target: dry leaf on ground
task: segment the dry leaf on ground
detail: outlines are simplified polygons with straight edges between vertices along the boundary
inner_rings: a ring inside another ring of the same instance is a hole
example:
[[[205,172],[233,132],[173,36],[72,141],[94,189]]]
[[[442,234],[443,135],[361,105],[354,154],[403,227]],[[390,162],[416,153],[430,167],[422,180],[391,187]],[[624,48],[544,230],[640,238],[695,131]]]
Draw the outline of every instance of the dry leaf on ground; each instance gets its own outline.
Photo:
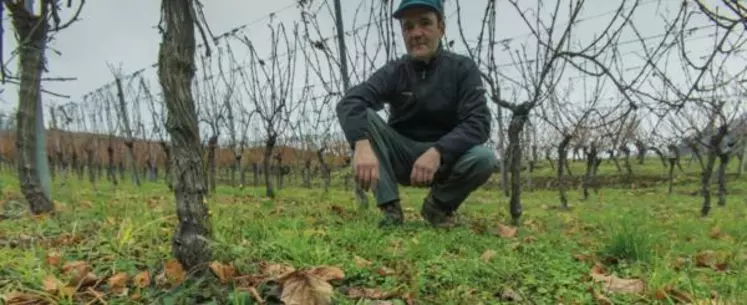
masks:
[[[98,278],[92,271],[92,267],[87,263],[83,261],[73,261],[65,264],[62,268],[63,273],[71,278],[68,284],[69,286],[82,287],[92,285],[98,282]]]
[[[326,305],[331,304],[331,300],[333,293],[333,286],[327,281],[336,280],[340,280],[344,278],[344,273],[340,268],[329,266],[322,266],[307,270],[297,271],[293,271],[276,278],[281,287],[281,292],[280,299],[287,305]]]
[[[344,272],[340,269],[336,267],[328,266],[320,266],[322,267],[317,267],[307,271],[307,273],[320,279],[324,281],[341,280],[344,278]]]
[[[606,275],[602,266],[598,264],[595,264],[590,273],[591,276],[594,281],[603,283],[604,290],[608,292],[623,293],[630,293],[632,294],[641,293],[645,290],[645,286],[642,280],[638,279],[624,279],[611,275]]]
[[[286,305],[327,305],[331,304],[331,298],[333,294],[333,288],[328,282],[324,281],[317,277],[302,271],[295,271],[277,280],[283,286],[280,298]]]
[[[667,300],[671,299],[676,303],[693,303],[693,297],[689,293],[676,289],[672,287],[665,287],[665,288],[658,290],[655,295],[655,298],[659,300]]]
[[[111,276],[107,281],[108,286],[112,293],[119,295],[127,294],[127,286],[128,276],[125,272],[121,272]]]
[[[26,292],[13,292],[6,294],[2,297],[4,304],[9,305],[27,305],[48,304],[52,304],[43,297],[39,295]]]
[[[726,271],[728,267],[728,259],[724,256],[719,256],[715,251],[711,250],[700,251],[694,258],[696,267],[706,268],[710,268],[717,271]]]
[[[717,259],[716,254],[713,250],[705,250],[696,254],[694,258],[695,262],[696,267],[711,267],[715,264]]]
[[[48,293],[54,293],[58,290],[61,285],[61,283],[52,275],[47,275],[42,281],[43,286],[43,290]]]
[[[144,288],[150,285],[151,281],[150,277],[150,273],[147,271],[142,271],[132,278],[133,285],[139,288]]]
[[[77,287],[71,286],[66,286],[59,289],[59,295],[64,298],[69,298],[75,295],[77,291]]]
[[[389,292],[385,292],[377,289],[371,288],[363,288],[353,287],[348,289],[347,294],[348,298],[359,299],[380,300],[384,299],[388,299],[396,296],[398,293]]]
[[[235,268],[231,265],[226,265],[216,261],[215,261],[210,264],[210,268],[214,274],[218,277],[221,283],[226,284],[232,281],[234,277],[235,273]]]
[[[173,259],[164,264],[164,269],[161,273],[156,276],[156,281],[159,286],[170,286],[172,287],[180,284],[184,281],[186,277],[186,273],[181,264],[177,260]]]
[[[672,266],[673,270],[678,271],[682,270],[685,265],[687,264],[688,260],[682,257],[677,257],[674,261],[671,266]]]
[[[59,252],[55,251],[51,251],[47,253],[46,259],[46,263],[51,266],[58,267],[61,265],[62,260],[61,255]]]
[[[503,238],[512,238],[516,236],[518,232],[518,228],[511,226],[504,225],[499,223],[497,226],[496,234]]]
[[[266,263],[262,263],[260,267],[263,275],[273,278],[278,278],[291,273],[295,271],[295,268],[291,266],[283,264]]]
[[[494,258],[497,253],[493,250],[487,249],[480,257],[480,258],[483,262],[487,263]]]
[[[368,300],[363,303],[365,305],[394,305],[394,302],[390,301],[382,300]]]

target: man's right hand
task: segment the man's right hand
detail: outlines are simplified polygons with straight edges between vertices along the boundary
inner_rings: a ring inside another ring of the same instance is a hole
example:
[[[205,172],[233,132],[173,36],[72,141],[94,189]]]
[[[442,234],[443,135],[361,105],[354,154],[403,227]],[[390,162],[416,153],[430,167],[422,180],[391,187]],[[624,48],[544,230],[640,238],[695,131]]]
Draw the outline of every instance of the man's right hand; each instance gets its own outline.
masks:
[[[375,189],[379,178],[379,162],[368,139],[356,141],[353,159],[354,176],[357,182],[364,191]]]

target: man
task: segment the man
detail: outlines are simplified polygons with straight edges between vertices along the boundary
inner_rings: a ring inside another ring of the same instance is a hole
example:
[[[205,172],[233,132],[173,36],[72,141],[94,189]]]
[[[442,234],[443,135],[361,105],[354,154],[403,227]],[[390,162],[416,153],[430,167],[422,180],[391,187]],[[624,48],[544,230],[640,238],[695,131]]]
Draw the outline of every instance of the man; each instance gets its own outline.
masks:
[[[441,43],[445,28],[444,16],[441,0],[402,0],[393,17],[399,19],[408,54],[380,68],[365,82],[350,89],[337,105],[336,110],[344,133],[354,152],[352,163],[356,180],[364,190],[373,189],[379,207],[385,215],[379,226],[401,225],[404,218],[399,199],[398,184],[417,186],[432,186],[422,205],[421,216],[432,225],[438,227],[452,227],[456,224],[453,215],[469,194],[487,181],[498,161],[490,148],[481,145],[489,139],[491,118],[479,69],[470,58],[444,50]],[[390,104],[389,124],[385,123],[375,112],[382,109],[385,102]]]

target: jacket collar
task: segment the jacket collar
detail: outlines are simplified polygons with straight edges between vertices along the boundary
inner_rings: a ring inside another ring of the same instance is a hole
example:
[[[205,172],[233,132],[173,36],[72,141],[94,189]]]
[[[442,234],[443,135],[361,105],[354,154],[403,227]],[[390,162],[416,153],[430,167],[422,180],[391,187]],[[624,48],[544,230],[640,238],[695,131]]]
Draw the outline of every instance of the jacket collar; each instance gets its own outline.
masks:
[[[437,64],[440,59],[445,51],[443,45],[444,44],[439,40],[439,44],[433,57],[427,62],[417,59],[413,58],[410,54],[407,55],[408,60],[412,65],[418,71],[430,68]]]

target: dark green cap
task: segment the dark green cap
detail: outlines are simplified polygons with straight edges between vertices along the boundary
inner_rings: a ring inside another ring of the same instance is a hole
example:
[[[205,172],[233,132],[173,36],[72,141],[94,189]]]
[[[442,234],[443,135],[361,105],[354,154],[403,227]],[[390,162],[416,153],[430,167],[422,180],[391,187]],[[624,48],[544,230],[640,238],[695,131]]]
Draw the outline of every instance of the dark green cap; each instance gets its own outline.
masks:
[[[393,13],[393,17],[398,19],[402,17],[403,12],[407,9],[415,7],[421,7],[429,9],[434,11],[441,16],[443,16],[443,11],[442,0],[402,0],[397,10]]]

